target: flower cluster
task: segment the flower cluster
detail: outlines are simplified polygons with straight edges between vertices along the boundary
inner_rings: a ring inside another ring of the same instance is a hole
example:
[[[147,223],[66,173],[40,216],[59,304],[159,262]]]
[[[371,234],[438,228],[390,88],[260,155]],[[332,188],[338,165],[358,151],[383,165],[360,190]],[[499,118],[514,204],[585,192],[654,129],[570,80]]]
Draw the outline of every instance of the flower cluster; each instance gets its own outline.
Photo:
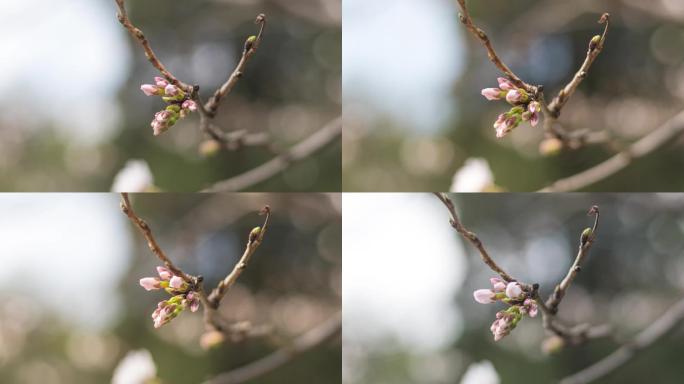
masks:
[[[500,114],[494,124],[497,138],[501,138],[514,129],[523,121],[529,121],[533,127],[537,125],[539,121],[539,114],[541,110],[541,104],[530,96],[524,89],[516,87],[512,82],[504,78],[498,77],[499,88],[486,88],[481,91],[482,95],[489,100],[500,100],[504,99],[513,106],[508,112]]]
[[[473,292],[475,301],[484,304],[493,303],[497,301],[501,301],[511,306],[505,310],[497,312],[495,321],[491,325],[490,329],[494,336],[495,341],[499,340],[510,333],[517,325],[524,315],[535,317],[538,312],[538,306],[534,299],[528,298],[521,285],[517,282],[511,282],[507,283],[499,278],[495,277],[490,279],[493,289],[479,289]]]
[[[148,96],[161,96],[164,101],[169,105],[163,110],[156,113],[151,125],[156,136],[166,131],[180,119],[197,110],[197,105],[194,101],[190,99],[188,94],[179,87],[170,83],[165,79],[161,77],[155,77],[155,84],[145,84],[141,86],[141,90]]]
[[[154,327],[158,328],[169,322],[176,317],[184,310],[188,308],[193,312],[198,311],[200,302],[198,293],[191,289],[190,285],[181,277],[173,274],[169,269],[159,266],[157,270],[159,277],[147,277],[140,279],[140,285],[148,291],[162,289],[174,296],[169,299],[159,302],[157,308],[152,315],[154,322]]]

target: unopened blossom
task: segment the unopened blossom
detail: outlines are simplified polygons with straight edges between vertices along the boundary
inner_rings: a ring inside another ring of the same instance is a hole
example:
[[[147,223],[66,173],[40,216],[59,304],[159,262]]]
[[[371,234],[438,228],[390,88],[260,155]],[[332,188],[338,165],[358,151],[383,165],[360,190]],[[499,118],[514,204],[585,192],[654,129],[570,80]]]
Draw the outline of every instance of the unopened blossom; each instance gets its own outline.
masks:
[[[518,299],[522,298],[524,293],[520,284],[516,282],[511,282],[507,284],[505,292],[508,297],[512,299]]]
[[[522,317],[517,307],[512,307],[507,310],[497,312],[495,321],[491,324],[490,331],[493,333],[495,341],[498,341],[509,334],[515,328]]]
[[[473,295],[475,300],[479,303],[486,304],[493,303],[495,302],[496,294],[492,290],[486,289],[479,289],[475,291],[474,291]]]
[[[533,127],[538,124],[540,115],[541,105],[538,101],[532,99],[525,89],[517,87],[514,83],[505,78],[499,77],[497,80],[499,84],[499,88],[486,88],[481,91],[482,95],[489,100],[500,100],[504,99],[514,107],[507,112],[499,114],[493,125],[495,129],[497,138],[501,138],[505,136],[519,125],[522,121],[529,121]]]
[[[506,283],[503,279],[496,277],[492,277],[494,278],[490,278],[490,283],[491,283],[493,287],[495,292],[503,292],[506,288]]]
[[[150,124],[153,130],[155,136],[159,135],[165,132],[179,120],[196,111],[198,107],[195,101],[191,100],[190,95],[178,86],[174,84],[170,84],[167,80],[161,77],[155,77],[155,84],[145,84],[141,86],[141,90],[148,96],[160,96],[165,103],[170,104],[163,110],[157,112]]]
[[[530,317],[535,317],[538,313],[538,307],[536,301],[533,299],[528,298],[524,300],[523,304],[520,308],[521,313],[528,315]]]
[[[159,277],[148,277],[140,279],[140,285],[149,290],[163,289],[173,296],[170,299],[159,302],[152,316],[155,328],[158,328],[168,323],[186,309],[196,312],[199,308],[200,302],[199,294],[195,291],[193,291],[189,283],[185,281],[183,277],[176,275],[169,269],[165,267],[160,266],[156,267]]]
[[[500,100],[505,97],[506,93],[506,92],[498,88],[486,88],[481,91],[481,94],[488,100]]]

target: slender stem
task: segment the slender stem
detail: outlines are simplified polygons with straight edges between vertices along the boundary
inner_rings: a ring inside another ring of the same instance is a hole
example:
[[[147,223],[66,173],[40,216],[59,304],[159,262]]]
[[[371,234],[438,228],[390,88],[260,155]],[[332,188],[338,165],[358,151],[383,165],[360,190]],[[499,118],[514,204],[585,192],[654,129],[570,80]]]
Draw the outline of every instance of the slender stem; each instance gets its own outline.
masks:
[[[148,60],[169,82],[183,89],[189,93],[193,93],[193,87],[180,81],[166,68],[153,51],[149,42],[142,31],[133,25],[128,16],[125,6],[125,0],[115,0],[118,8],[117,19],[142,46]]]
[[[579,85],[586,77],[591,66],[603,49],[610,22],[610,16],[608,13],[604,13],[598,21],[600,24],[604,24],[604,29],[602,34],[597,41],[593,37],[589,44],[585,60],[580,68],[576,73],[571,81],[565,86],[548,106],[550,112],[552,117],[557,118],[560,114],[561,110],[575,91]]]
[[[247,64],[251,58],[256,52],[261,42],[266,23],[266,16],[263,14],[259,14],[254,22],[259,25],[259,31],[253,42],[247,39],[240,61],[225,83],[218,89],[205,105],[206,112],[212,118],[216,113],[220,103],[223,98],[232,91],[233,88],[238,81],[243,75]]]
[[[660,340],[684,321],[684,299],[672,305],[663,315],[662,315],[643,330],[630,342],[622,346],[606,357],[590,366],[580,371],[561,380],[560,384],[586,384],[594,382],[606,376],[617,369],[626,364],[635,357],[640,352],[650,347]]]
[[[205,382],[205,384],[237,384],[250,382],[275,370],[289,362],[296,357],[317,347],[341,334],[342,328],[342,314],[339,312],[329,319],[295,339],[292,343],[278,350],[263,358],[231,371],[219,375]]]
[[[219,182],[208,188],[205,192],[214,192],[237,191],[244,190],[269,179],[288,168],[292,164],[298,161],[305,159],[324,148],[329,144],[342,135],[342,118],[338,117],[301,142],[292,147],[288,150],[269,161],[244,173],[223,181]]]
[[[246,248],[242,256],[231,272],[225,277],[211,293],[208,297],[208,301],[211,307],[217,308],[221,300],[228,290],[234,285],[238,278],[246,268],[252,256],[263,240],[265,234],[267,229],[271,212],[270,207],[267,206],[262,209],[261,214],[265,215],[264,225],[258,230],[255,228],[250,234]]]
[[[487,50],[490,61],[517,86],[524,89],[532,95],[536,95],[538,91],[538,88],[525,82],[512,71],[500,58],[493,47],[489,38],[485,32],[474,24],[469,13],[466,3],[466,0],[457,0],[462,12],[459,14],[459,18],[469,31],[478,38]]]
[[[605,179],[624,169],[636,159],[646,156],[672,141],[684,132],[684,111],[682,111],[659,127],[626,149],[607,160],[591,168],[569,177],[558,180],[549,186],[539,191],[541,192],[567,192],[580,190]]]
[[[132,223],[136,225],[147,241],[149,249],[159,260],[163,262],[166,268],[173,272],[173,274],[182,277],[187,282],[193,285],[198,283],[197,278],[189,275],[184,272],[179,268],[175,266],[172,262],[166,255],[158,244],[148,224],[136,214],[131,205],[128,193],[121,193],[121,208],[124,214],[126,214]]]
[[[435,195],[447,208],[450,214],[450,223],[452,227],[475,247],[479,251],[482,261],[491,269],[507,282],[518,281],[507,273],[494,261],[486,250],[483,244],[476,234],[465,228],[459,219],[452,201],[445,193],[435,193]]]
[[[594,226],[593,227],[590,234],[585,238],[585,233],[582,234],[578,252],[574,262],[563,280],[556,286],[554,291],[547,301],[546,304],[552,314],[556,314],[558,310],[558,307],[566,292],[574,280],[581,269],[581,265],[586,258],[594,242],[599,221],[600,214],[598,206],[595,205],[590,209],[589,214],[595,216]]]

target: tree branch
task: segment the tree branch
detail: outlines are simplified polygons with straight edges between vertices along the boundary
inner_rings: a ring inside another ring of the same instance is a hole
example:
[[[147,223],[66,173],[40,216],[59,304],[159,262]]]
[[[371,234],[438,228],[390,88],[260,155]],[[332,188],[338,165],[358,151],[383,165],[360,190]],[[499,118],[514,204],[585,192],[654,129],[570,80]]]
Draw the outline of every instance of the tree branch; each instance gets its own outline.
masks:
[[[226,95],[230,93],[237,82],[243,75],[247,64],[252,56],[255,54],[260,44],[266,24],[266,16],[263,14],[259,14],[254,22],[260,26],[260,27],[257,35],[253,41],[247,40],[240,60],[237,66],[228,79],[214,94],[204,106],[207,113],[210,117],[214,117],[221,101]]]
[[[594,242],[599,221],[600,214],[598,206],[594,205],[587,214],[596,216],[593,228],[590,231],[590,233],[583,232],[580,241],[578,253],[574,262],[567,274],[560,284],[556,286],[554,291],[547,301],[546,304],[550,313],[555,314],[557,313],[559,305],[565,294],[565,293],[581,269],[581,265],[586,257]]]
[[[486,49],[490,60],[495,66],[517,86],[524,89],[532,95],[536,95],[539,91],[538,87],[529,84],[525,82],[512,71],[500,58],[493,47],[489,38],[485,32],[474,24],[471,18],[466,4],[466,0],[457,0],[462,12],[458,15],[460,20],[473,35],[479,39]]]
[[[136,225],[147,241],[149,249],[159,260],[163,262],[166,268],[173,272],[173,274],[181,277],[188,283],[194,285],[198,284],[198,278],[187,274],[173,264],[160,247],[154,237],[149,225],[136,214],[131,205],[128,193],[122,193],[121,196],[122,200],[120,205],[123,212],[129,218],[132,223]]]
[[[672,141],[684,132],[684,111],[681,112],[653,131],[621,152],[607,160],[591,168],[569,177],[558,180],[549,186],[539,191],[541,192],[567,192],[580,190],[605,179],[624,169],[636,159],[646,156]]]
[[[292,164],[308,157],[321,150],[337,138],[342,135],[342,118],[339,117],[330,122],[318,131],[280,155],[265,163],[242,174],[217,183],[205,190],[204,192],[215,192],[236,191],[243,190],[267,180],[288,168]]]
[[[237,384],[250,382],[273,371],[291,361],[299,355],[311,350],[341,334],[342,328],[342,314],[339,312],[332,317],[321,324],[295,339],[291,344],[259,360],[253,362],[229,372],[220,374],[204,384]]]
[[[475,247],[479,251],[482,261],[491,269],[507,282],[518,281],[503,270],[491,257],[480,240],[475,233],[471,232],[464,227],[460,221],[456,212],[454,204],[448,196],[444,193],[435,193],[435,195],[447,208],[450,214],[450,223],[452,227]]]
[[[676,327],[681,324],[684,319],[684,300],[681,300],[674,304],[660,317],[643,330],[630,342],[625,344],[603,359],[588,367],[561,380],[560,384],[586,384],[594,382],[604,377],[627,363],[636,356],[640,352],[650,347],[666,335]]]
[[[586,57],[582,65],[573,78],[559,93],[548,106],[548,110],[553,118],[557,118],[560,114],[561,110],[575,91],[579,85],[586,77],[591,66],[603,49],[610,22],[610,16],[608,13],[604,13],[597,23],[604,24],[604,30],[601,36],[596,36],[590,40],[589,46],[587,52]]]
[[[119,21],[142,46],[149,62],[171,83],[179,87],[189,93],[193,92],[194,87],[184,83],[177,79],[162,63],[155,54],[144,34],[141,30],[133,25],[129,18],[124,4],[125,0],[115,0],[118,10],[117,17]]]
[[[221,300],[227,291],[227,290],[231,288],[241,274],[246,268],[252,256],[261,243],[263,239],[267,229],[270,216],[270,207],[266,205],[259,214],[265,215],[264,225],[259,229],[255,228],[250,234],[245,250],[242,256],[231,272],[217,286],[208,297],[208,301],[213,308],[217,308]]]

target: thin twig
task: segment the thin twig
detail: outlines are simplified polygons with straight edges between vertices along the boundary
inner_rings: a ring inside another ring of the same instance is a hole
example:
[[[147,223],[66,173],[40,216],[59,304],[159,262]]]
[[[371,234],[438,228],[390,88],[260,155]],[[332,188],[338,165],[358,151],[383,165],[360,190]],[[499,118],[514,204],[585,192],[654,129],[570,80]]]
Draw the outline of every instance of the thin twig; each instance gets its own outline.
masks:
[[[283,171],[295,162],[305,159],[324,148],[342,135],[342,118],[338,117],[301,142],[292,147],[288,150],[269,161],[244,173],[226,180],[217,183],[205,190],[205,192],[214,192],[237,191],[243,190],[265,181]]]
[[[220,374],[204,383],[206,384],[237,384],[250,382],[273,371],[289,362],[299,355],[311,350],[341,334],[342,328],[342,314],[339,312],[329,319],[295,339],[291,344],[278,350],[263,358],[236,369],[232,371]]]
[[[460,20],[472,34],[476,36],[483,44],[487,51],[490,61],[516,85],[519,87],[524,89],[532,95],[536,95],[538,91],[538,88],[525,82],[512,71],[500,58],[493,47],[489,38],[485,32],[474,24],[471,18],[466,4],[466,0],[458,0],[458,3],[462,11],[459,15]]]
[[[231,272],[217,286],[208,297],[208,302],[213,308],[217,308],[221,300],[227,291],[227,290],[231,288],[241,274],[246,268],[252,256],[261,243],[263,239],[267,229],[271,211],[269,206],[267,206],[262,209],[261,214],[265,215],[264,225],[258,229],[255,228],[250,234],[244,253]]]
[[[640,352],[650,347],[684,321],[684,300],[681,300],[674,304],[662,315],[643,330],[630,342],[622,346],[606,357],[590,366],[580,371],[561,380],[560,384],[586,384],[594,382],[604,377],[627,363]]]
[[[115,0],[118,8],[117,19],[142,46],[149,61],[169,82],[183,89],[189,93],[192,93],[193,87],[178,80],[162,63],[155,54],[143,32],[138,28],[133,25],[128,16],[125,6],[125,0]]]
[[[636,159],[643,157],[655,151],[673,140],[684,132],[684,111],[682,111],[662,125],[626,149],[607,160],[589,169],[572,176],[558,180],[549,186],[539,191],[542,192],[567,192],[580,190],[605,179],[624,169]]]
[[[166,255],[156,241],[148,224],[136,214],[131,205],[128,193],[122,193],[121,196],[122,200],[120,205],[123,213],[127,215],[131,222],[137,226],[147,241],[149,249],[159,260],[163,262],[166,268],[173,272],[173,274],[181,277],[188,283],[194,285],[198,282],[196,277],[188,275],[179,268],[175,266],[172,262]]]
[[[475,247],[479,251],[482,261],[491,269],[507,282],[518,281],[499,267],[491,257],[480,240],[477,235],[465,228],[459,219],[452,201],[445,193],[435,193],[435,195],[447,208],[450,214],[450,223],[452,227]]]
[[[205,105],[204,107],[207,113],[210,117],[214,117],[221,101],[223,97],[230,93],[237,82],[243,75],[247,64],[250,59],[256,52],[260,44],[266,24],[266,16],[263,14],[259,14],[254,22],[260,26],[260,27],[257,35],[253,41],[247,40],[240,60],[237,66],[228,79],[214,94]]]
[[[590,210],[588,214],[595,216],[594,226],[586,237],[583,231],[580,241],[579,250],[574,262],[564,279],[555,287],[554,291],[549,298],[546,303],[550,313],[555,314],[558,312],[558,307],[567,290],[581,269],[581,265],[587,256],[594,242],[599,221],[600,215],[599,208],[595,205]]]
[[[608,13],[604,13],[598,21],[600,24],[604,24],[604,29],[602,35],[597,39],[592,38],[589,44],[585,60],[580,68],[576,73],[571,81],[565,86],[548,106],[549,112],[553,118],[557,118],[560,114],[561,110],[575,91],[579,85],[586,77],[591,66],[603,49],[610,23],[610,16]]]

